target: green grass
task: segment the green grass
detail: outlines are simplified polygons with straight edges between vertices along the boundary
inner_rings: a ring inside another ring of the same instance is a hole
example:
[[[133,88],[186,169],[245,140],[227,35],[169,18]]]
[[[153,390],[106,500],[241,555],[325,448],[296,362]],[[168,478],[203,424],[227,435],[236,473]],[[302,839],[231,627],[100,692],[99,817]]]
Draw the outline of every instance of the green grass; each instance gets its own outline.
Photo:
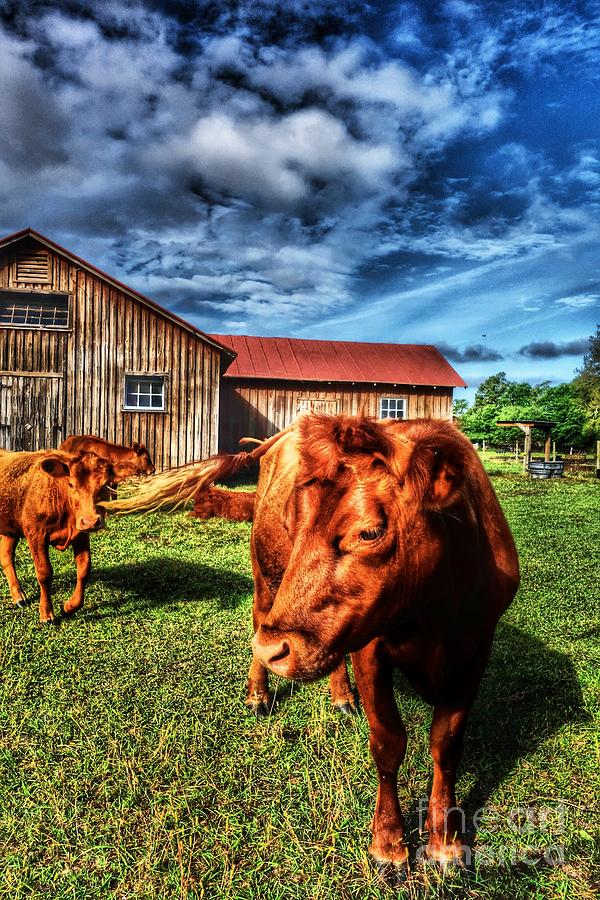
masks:
[[[5,583],[0,618],[0,898],[222,898],[279,900],[285,898],[383,898],[393,896],[370,871],[367,854],[376,783],[364,718],[342,720],[330,708],[326,682],[305,686],[276,681],[278,709],[270,719],[256,722],[246,714],[243,703],[250,637],[251,582],[247,524],[196,520],[181,513],[111,520],[105,532],[93,538],[94,574],[84,611],[55,630],[38,626],[36,606],[16,613],[10,607]],[[594,894],[593,853],[598,834],[597,730],[598,682],[600,487],[596,482],[556,479],[542,483],[508,475],[493,479],[521,550],[523,584],[517,599],[499,628],[495,648],[470,724],[458,789],[470,818],[481,807],[474,847],[480,852],[470,873],[440,875],[417,865],[400,897],[591,898]],[[400,779],[400,801],[407,814],[413,851],[419,844],[417,805],[429,788],[431,769],[426,740],[431,711],[398,679],[398,699],[409,734],[409,748]],[[56,606],[69,595],[74,579],[71,553],[54,553]],[[17,565],[29,595],[38,596],[29,556],[22,546]],[[561,865],[547,865],[552,846],[560,848]]]

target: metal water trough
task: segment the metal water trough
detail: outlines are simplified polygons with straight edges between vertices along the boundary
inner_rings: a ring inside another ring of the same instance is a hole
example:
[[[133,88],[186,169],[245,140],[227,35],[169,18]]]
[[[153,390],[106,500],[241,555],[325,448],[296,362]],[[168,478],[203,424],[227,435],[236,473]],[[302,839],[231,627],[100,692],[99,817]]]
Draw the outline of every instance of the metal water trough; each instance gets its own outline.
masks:
[[[532,478],[543,479],[554,477],[562,477],[564,468],[564,460],[556,461],[533,460],[529,462],[528,471]]]

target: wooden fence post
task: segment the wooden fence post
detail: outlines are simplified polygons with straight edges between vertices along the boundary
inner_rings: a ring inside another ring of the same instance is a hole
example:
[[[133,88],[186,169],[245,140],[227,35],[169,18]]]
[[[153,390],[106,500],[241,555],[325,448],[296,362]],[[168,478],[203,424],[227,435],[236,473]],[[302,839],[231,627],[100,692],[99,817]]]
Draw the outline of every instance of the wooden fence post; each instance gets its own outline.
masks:
[[[531,431],[531,426],[527,425],[525,428],[524,451],[523,462],[523,468],[525,472],[528,472],[531,459],[532,438]]]

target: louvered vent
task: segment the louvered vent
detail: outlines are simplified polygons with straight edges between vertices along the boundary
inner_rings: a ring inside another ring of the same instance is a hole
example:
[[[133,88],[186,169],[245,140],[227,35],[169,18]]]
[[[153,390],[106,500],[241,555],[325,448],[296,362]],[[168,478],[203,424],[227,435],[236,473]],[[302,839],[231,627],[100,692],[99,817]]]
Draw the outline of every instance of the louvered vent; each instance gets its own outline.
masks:
[[[36,253],[22,254],[17,257],[17,264],[16,281],[24,283],[35,284],[49,283],[49,255],[43,251]]]

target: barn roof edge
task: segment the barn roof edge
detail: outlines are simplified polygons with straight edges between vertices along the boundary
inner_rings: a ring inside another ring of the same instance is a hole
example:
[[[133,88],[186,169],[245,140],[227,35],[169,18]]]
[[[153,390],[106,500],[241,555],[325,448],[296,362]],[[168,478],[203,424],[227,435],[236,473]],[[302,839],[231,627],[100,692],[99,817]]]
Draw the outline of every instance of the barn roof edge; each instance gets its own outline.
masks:
[[[30,237],[67,258],[108,282],[117,289],[122,291],[160,315],[212,346],[228,357],[230,363],[235,359],[236,353],[230,348],[222,344],[214,337],[197,328],[192,324],[141,293],[121,282],[98,267],[68,250],[61,245],[32,228],[28,227],[0,238],[0,249],[25,238]]]

